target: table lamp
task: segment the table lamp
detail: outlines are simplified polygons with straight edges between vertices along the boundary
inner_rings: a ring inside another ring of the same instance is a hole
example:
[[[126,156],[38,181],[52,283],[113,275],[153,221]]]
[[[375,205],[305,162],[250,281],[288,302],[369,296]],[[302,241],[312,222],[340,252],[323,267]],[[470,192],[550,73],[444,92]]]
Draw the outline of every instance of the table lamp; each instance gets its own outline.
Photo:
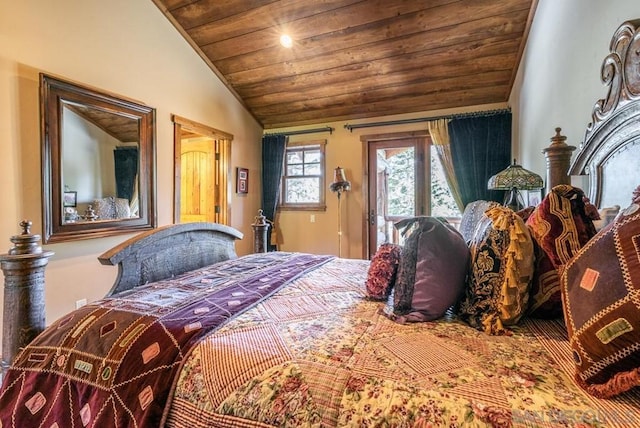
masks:
[[[543,180],[541,176],[518,165],[514,159],[512,164],[504,170],[499,172],[491,177],[488,181],[488,190],[504,190],[508,191],[505,195],[503,205],[508,207],[515,211],[519,211],[525,207],[525,206],[520,190],[538,190],[544,187]]]

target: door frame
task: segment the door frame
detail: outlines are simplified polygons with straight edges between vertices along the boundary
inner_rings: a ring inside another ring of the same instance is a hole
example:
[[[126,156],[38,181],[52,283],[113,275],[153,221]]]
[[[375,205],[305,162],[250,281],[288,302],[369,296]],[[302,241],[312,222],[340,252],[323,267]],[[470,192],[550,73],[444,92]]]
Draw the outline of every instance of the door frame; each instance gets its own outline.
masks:
[[[197,122],[172,114],[171,118],[174,124],[174,202],[173,223],[176,224],[180,222],[181,182],[181,154],[183,129],[189,131],[214,139],[216,146],[216,163],[218,164],[215,172],[214,183],[219,192],[216,204],[219,208],[218,222],[222,224],[228,224],[230,217],[231,202],[230,199],[232,193],[230,187],[231,183],[228,177],[232,177],[232,172],[230,168],[231,162],[231,143],[233,139],[233,135]]]
[[[432,143],[427,129],[415,131],[379,134],[363,135],[360,138],[362,143],[363,165],[362,195],[363,201],[362,224],[362,235],[363,239],[362,252],[362,258],[369,259],[371,246],[369,231],[369,215],[370,209],[369,190],[369,160],[371,143],[398,140],[404,140],[414,138],[423,139],[424,143],[424,155],[425,159],[422,160],[423,180],[425,184],[422,199],[424,207],[422,215],[427,215],[430,205],[430,174],[427,174],[426,168],[427,168],[426,160],[429,153],[428,149]],[[418,174],[415,179],[421,179]],[[420,171],[415,172],[420,173]]]

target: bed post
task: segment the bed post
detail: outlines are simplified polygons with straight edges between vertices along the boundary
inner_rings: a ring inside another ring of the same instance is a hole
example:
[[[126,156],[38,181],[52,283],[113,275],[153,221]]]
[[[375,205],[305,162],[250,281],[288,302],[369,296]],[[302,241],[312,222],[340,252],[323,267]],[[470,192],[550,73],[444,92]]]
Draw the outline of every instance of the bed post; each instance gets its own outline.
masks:
[[[266,253],[268,250],[267,239],[268,235],[267,233],[270,226],[266,218],[263,214],[263,210],[260,208],[258,216],[255,217],[255,222],[251,225],[253,229],[254,237],[254,253]]]
[[[20,224],[23,232],[19,235],[15,235],[10,238],[14,245],[7,254],[0,254],[0,266],[3,272],[5,280],[4,293],[2,351],[1,373],[4,374],[21,348],[25,347],[32,340],[45,329],[45,312],[44,271],[49,259],[54,253],[50,251],[43,251],[38,244],[41,236],[30,233],[31,221],[23,220]]]
[[[553,187],[560,184],[571,184],[571,179],[568,173],[570,165],[572,153],[576,148],[575,146],[569,146],[566,142],[566,136],[560,135],[561,127],[554,128],[557,134],[550,139],[552,143],[550,146],[542,150],[546,159],[546,186],[545,193],[548,195]]]

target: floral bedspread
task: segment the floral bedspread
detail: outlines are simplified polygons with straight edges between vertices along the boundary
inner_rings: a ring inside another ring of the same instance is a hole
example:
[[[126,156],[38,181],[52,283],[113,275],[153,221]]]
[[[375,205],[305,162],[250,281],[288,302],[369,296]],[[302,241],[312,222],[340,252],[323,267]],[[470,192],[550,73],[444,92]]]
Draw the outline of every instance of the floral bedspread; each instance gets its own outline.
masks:
[[[180,374],[167,420],[169,427],[460,427],[640,427],[640,393],[633,391],[609,401],[595,399],[583,392],[573,381],[572,364],[564,327],[559,321],[523,320],[510,336],[488,336],[453,318],[426,323],[399,325],[382,314],[385,303],[366,300],[364,286],[368,261],[335,259],[292,283],[202,341],[194,348]]]

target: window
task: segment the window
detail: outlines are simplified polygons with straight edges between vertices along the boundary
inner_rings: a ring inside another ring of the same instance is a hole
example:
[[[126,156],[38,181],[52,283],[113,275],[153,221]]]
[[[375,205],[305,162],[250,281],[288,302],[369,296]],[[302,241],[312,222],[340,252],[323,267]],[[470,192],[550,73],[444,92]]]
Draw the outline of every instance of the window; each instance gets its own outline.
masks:
[[[435,216],[444,217],[450,220],[461,218],[461,213],[454,199],[446,179],[445,172],[439,157],[435,145],[430,145],[431,182],[431,206],[430,215]]]
[[[285,154],[280,205],[280,209],[303,210],[325,210],[325,158],[324,154],[326,139],[306,142],[288,143]]]

